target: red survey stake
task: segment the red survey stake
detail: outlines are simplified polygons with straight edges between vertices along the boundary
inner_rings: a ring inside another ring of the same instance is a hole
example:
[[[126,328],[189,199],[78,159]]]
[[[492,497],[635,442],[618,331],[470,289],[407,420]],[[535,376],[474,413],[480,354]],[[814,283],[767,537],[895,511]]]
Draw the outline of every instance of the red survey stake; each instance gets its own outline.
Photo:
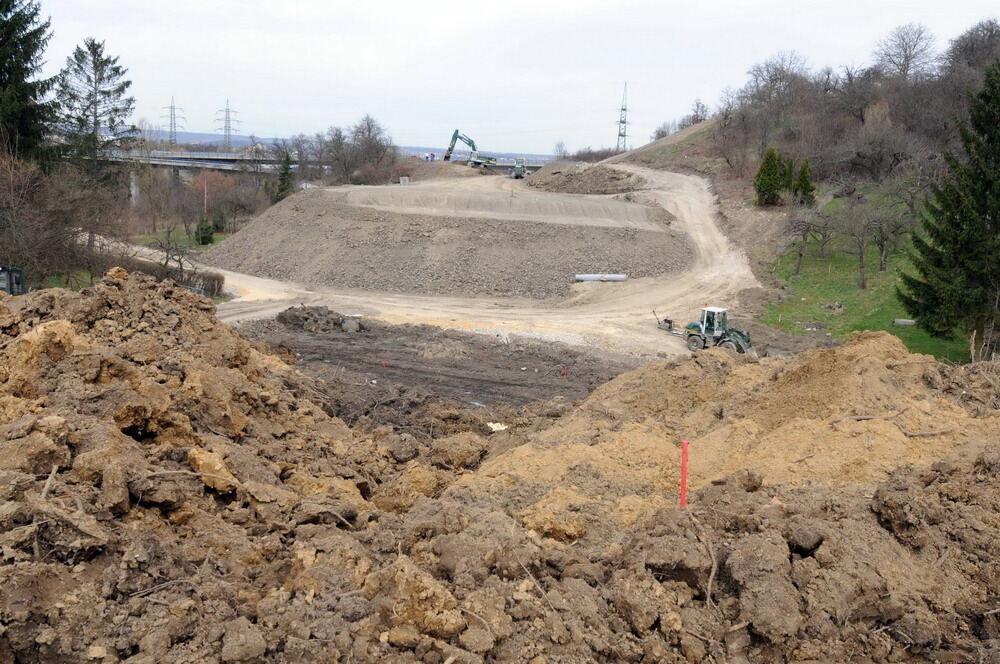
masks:
[[[680,445],[681,453],[680,478],[680,491],[679,496],[680,508],[685,508],[687,505],[687,491],[688,469],[688,462],[689,442],[686,440],[682,440]]]

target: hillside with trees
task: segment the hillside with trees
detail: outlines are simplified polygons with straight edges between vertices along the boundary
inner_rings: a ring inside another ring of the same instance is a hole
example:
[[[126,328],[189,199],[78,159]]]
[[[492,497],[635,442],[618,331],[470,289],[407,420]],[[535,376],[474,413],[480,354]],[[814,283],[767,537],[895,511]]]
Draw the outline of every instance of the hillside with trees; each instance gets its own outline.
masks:
[[[975,156],[966,153],[970,106],[982,91],[989,66],[1000,59],[1000,21],[987,18],[941,46],[926,27],[915,24],[900,25],[873,45],[870,64],[812,67],[796,52],[783,52],[749,68],[744,86],[723,91],[715,113],[692,125],[690,116],[676,123],[665,123],[653,138],[664,137],[636,154],[633,160],[654,167],[694,170],[712,177],[735,237],[754,258],[757,271],[771,284],[783,288],[783,296],[765,313],[764,320],[789,331],[824,330],[843,337],[853,329],[892,329],[915,349],[957,359],[968,357],[967,330],[954,315],[936,321],[915,314],[895,297],[901,272],[913,272],[910,252],[928,214],[933,218],[937,187],[957,176],[956,169]],[[922,328],[891,328],[892,320],[913,314]],[[834,281],[845,285],[842,294],[827,288]],[[991,151],[996,149],[995,138],[985,137]]]
[[[368,114],[351,127],[334,128],[310,138],[303,135],[265,147],[255,140],[247,150],[254,156],[242,171],[232,173],[204,170],[182,178],[179,170],[154,167],[142,161],[117,161],[106,157],[119,149],[148,155],[154,150],[187,148],[163,144],[147,121],[133,122],[134,103],[128,69],[103,41],[89,37],[74,49],[59,74],[48,78],[39,76],[53,28],[35,0],[0,0],[0,226],[0,265],[24,268],[30,285],[85,286],[112,264],[124,264],[188,282],[185,257],[195,246],[211,244],[272,204],[296,192],[300,182],[372,184],[385,183],[399,176],[397,149],[385,128]],[[127,246],[130,240],[152,245],[165,253],[163,269],[136,261]]]

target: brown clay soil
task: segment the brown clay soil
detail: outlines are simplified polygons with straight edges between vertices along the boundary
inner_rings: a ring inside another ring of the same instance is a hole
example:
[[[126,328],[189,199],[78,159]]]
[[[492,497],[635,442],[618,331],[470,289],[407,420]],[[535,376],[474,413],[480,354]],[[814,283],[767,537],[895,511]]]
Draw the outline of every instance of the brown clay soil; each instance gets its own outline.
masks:
[[[211,302],[177,287],[117,270],[81,294],[49,289],[0,303],[0,661],[21,662],[469,662],[996,662],[1000,657],[1000,368],[992,363],[955,368],[908,352],[889,334],[861,334],[842,347],[805,352],[790,360],[754,360],[717,351],[641,367],[602,386],[578,405],[559,399],[522,408],[430,405],[416,435],[393,423],[350,426],[330,413],[331,387],[305,375],[217,321]],[[691,439],[693,493],[689,509],[676,509],[678,438]]]

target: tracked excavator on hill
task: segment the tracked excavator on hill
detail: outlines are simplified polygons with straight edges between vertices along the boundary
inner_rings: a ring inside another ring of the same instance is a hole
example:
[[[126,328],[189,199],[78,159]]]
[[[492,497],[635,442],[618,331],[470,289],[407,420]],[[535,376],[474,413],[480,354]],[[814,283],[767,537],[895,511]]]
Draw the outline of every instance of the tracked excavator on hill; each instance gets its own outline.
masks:
[[[481,155],[478,151],[475,141],[471,138],[461,133],[457,128],[453,134],[448,147],[443,157],[443,161],[450,161],[457,142],[460,140],[470,148],[469,165],[474,167],[496,163],[496,158],[491,156]]]
[[[728,326],[728,312],[726,308],[708,306],[701,309],[700,320],[692,322],[681,329],[674,328],[674,321],[667,318],[661,319],[653,312],[656,317],[658,327],[671,334],[685,337],[687,347],[691,350],[700,350],[708,347],[715,346],[729,350],[735,353],[747,353],[753,350],[749,334],[745,331],[734,328]]]

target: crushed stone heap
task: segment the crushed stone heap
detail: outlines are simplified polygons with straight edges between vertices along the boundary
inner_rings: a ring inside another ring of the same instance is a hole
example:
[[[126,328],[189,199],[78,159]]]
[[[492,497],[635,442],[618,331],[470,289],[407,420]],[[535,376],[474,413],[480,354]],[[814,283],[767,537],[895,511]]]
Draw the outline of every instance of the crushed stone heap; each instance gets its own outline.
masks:
[[[841,349],[807,353],[787,362],[750,363],[710,351],[688,360],[650,365],[610,382],[580,406],[525,419],[490,437],[475,429],[426,440],[388,429],[362,435],[325,413],[315,384],[216,321],[211,303],[176,286],[117,269],[82,294],[50,289],[0,303],[0,662],[186,662],[641,662],[998,661],[1000,645],[1000,450],[983,437],[996,439],[996,369],[990,365],[954,369],[905,352],[885,335],[863,335]],[[815,468],[810,482],[789,483],[784,461],[773,474],[757,455],[782,450],[775,440],[801,429],[819,455],[861,437],[876,460],[892,429],[918,433],[943,413],[951,433],[905,439],[936,449],[916,457],[914,465],[830,482]],[[699,470],[690,510],[676,510],[670,475],[654,478],[649,461],[625,445],[614,458],[609,443],[635,437],[674,446],[671,427],[691,430],[693,454],[718,453],[712,434],[739,440],[730,461]],[[562,447],[566,466],[520,463]],[[832,420],[905,409],[895,420]],[[806,401],[798,390],[824,385],[829,396]]]

